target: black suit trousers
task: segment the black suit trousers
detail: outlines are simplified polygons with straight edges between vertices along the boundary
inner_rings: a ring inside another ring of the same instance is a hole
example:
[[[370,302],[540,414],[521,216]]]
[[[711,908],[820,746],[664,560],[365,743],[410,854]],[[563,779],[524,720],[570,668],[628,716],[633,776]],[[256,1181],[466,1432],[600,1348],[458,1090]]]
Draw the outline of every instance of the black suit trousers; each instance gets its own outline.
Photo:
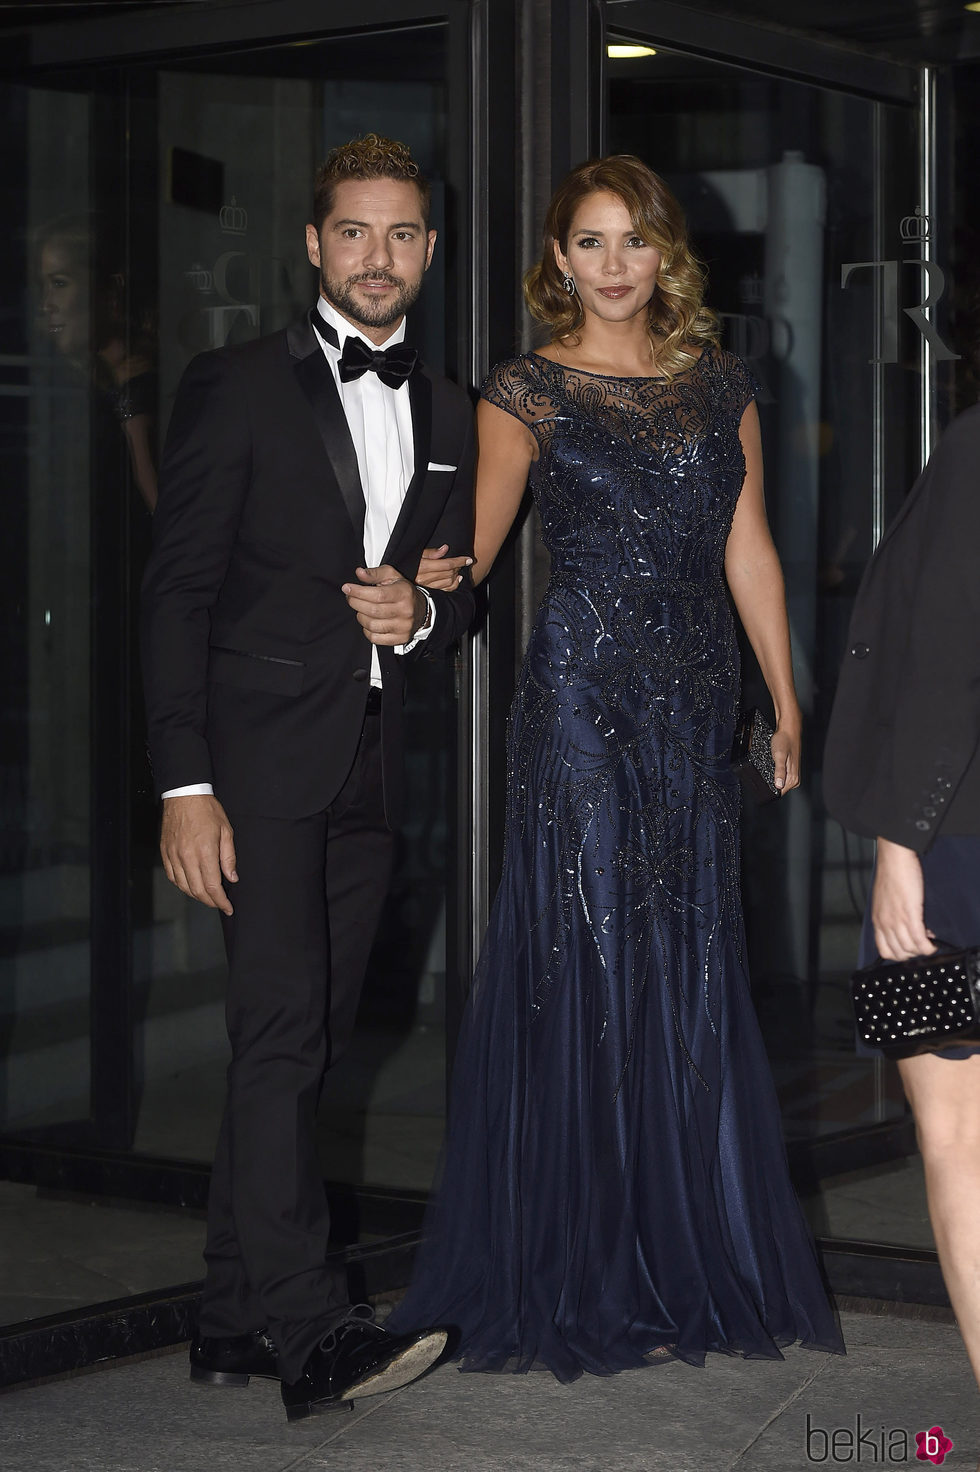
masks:
[[[226,1103],[209,1193],[206,1278],[200,1322],[201,1334],[226,1337],[265,1328],[279,1347],[281,1373],[288,1382],[298,1378],[309,1352],[349,1307],[345,1275],[325,1262],[330,1222],[315,1145],[315,1116],[325,1070],[343,1050],[352,1030],[365,972],[390,877],[393,837],[384,816],[379,712],[367,713],[352,771],[327,811],[293,821],[229,813],[234,832],[239,883],[228,887],[235,915],[223,919],[229,966],[227,1025],[232,1051]]]

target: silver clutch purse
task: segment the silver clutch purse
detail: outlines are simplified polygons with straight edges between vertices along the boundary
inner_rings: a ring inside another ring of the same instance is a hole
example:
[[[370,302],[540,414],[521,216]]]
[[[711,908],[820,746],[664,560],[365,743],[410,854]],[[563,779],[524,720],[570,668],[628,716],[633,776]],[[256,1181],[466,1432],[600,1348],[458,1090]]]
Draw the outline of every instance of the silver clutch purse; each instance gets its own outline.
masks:
[[[739,777],[745,792],[757,803],[766,803],[780,796],[780,791],[775,784],[775,766],[771,749],[771,739],[774,733],[774,727],[758,708],[751,708],[740,713],[736,728],[732,754],[732,764]]]

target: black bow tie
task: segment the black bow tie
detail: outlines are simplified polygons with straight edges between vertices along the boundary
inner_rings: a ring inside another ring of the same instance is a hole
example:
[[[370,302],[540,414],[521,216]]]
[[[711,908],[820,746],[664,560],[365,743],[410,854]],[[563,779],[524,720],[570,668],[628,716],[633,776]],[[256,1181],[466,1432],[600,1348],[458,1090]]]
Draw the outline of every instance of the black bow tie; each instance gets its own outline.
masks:
[[[348,336],[345,340],[339,366],[339,375],[342,382],[354,381],[370,370],[375,372],[382,384],[395,390],[409,377],[415,368],[419,357],[417,349],[400,344],[385,350],[372,350],[360,337]],[[335,329],[314,309],[311,318],[314,328],[325,341],[335,348],[339,348],[339,339]]]
[[[346,337],[339,365],[339,374],[342,382],[354,381],[368,371],[374,371],[382,383],[390,388],[395,389],[411,375],[418,361],[418,350],[400,343],[386,350],[372,350],[359,337]]]

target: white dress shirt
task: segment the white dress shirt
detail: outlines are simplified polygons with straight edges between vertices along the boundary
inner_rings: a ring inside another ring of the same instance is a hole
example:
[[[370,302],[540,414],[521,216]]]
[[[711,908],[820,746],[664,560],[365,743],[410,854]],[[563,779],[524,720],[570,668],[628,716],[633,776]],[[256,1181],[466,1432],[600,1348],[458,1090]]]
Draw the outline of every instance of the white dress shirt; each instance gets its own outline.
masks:
[[[373,370],[345,383],[339,377],[339,363],[346,337],[357,336],[373,351],[403,342],[405,334],[405,318],[382,344],[373,343],[320,295],[316,304],[321,315],[336,331],[340,347],[335,348],[317,334],[317,339],[333,375],[353,442],[365,504],[364,533],[364,553],[367,567],[379,567],[414,473],[414,441],[408,380],[393,389],[383,384]],[[405,654],[430,635],[435,616],[434,604],[426,589],[422,590],[430,610],[429,627],[419,631],[409,644],[393,647],[396,654]],[[197,783],[165,791],[163,797],[214,794],[211,783]],[[371,645],[371,685],[381,689],[382,681],[378,649]],[[350,581],[357,582],[355,570],[351,567]]]

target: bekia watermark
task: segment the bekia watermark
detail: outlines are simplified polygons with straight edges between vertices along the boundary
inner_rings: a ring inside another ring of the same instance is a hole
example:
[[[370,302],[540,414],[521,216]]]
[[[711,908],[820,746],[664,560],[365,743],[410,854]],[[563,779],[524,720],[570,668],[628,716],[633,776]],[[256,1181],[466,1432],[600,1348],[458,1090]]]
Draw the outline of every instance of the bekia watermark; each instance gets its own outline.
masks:
[[[911,1434],[902,1427],[887,1428],[881,1423],[876,1425],[865,1423],[859,1411],[852,1426],[823,1427],[815,1423],[810,1414],[806,1414],[806,1454],[808,1462],[818,1464],[841,1465],[845,1464],[884,1465],[907,1464],[912,1457],[919,1462],[941,1465],[954,1446],[939,1425]]]
[[[917,1432],[915,1439],[918,1448],[916,1454],[917,1460],[930,1462],[938,1466],[944,1461],[946,1456],[953,1448],[953,1442],[945,1436],[941,1427],[937,1425],[926,1431]]]

